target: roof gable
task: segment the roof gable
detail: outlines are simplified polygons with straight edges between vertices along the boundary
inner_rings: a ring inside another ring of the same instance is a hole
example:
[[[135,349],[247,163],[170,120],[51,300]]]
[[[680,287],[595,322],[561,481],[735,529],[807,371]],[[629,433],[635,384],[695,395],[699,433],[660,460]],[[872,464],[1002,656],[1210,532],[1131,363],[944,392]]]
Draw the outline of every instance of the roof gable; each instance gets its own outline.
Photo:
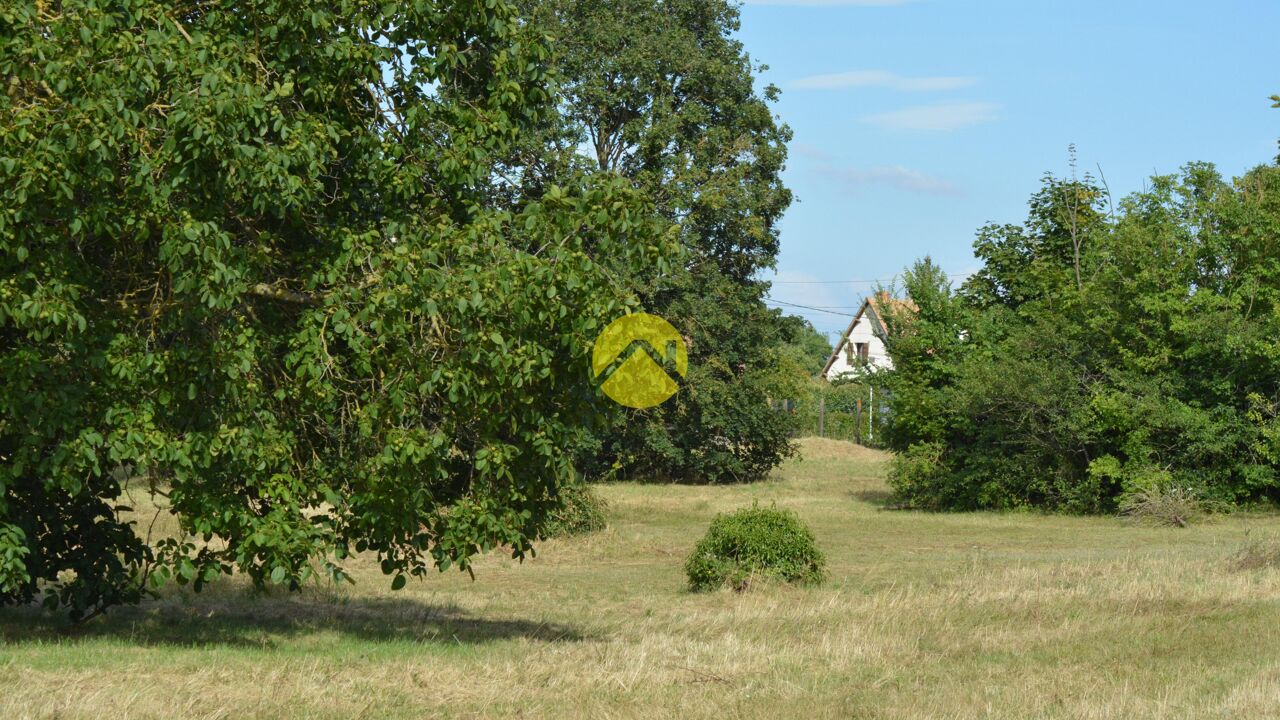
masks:
[[[824,377],[838,358],[840,353],[848,342],[852,332],[865,314],[872,325],[872,332],[883,340],[887,334],[881,310],[887,308],[891,314],[902,311],[913,313],[917,311],[917,306],[909,300],[893,298],[886,292],[881,291],[864,299],[857,312],[840,338],[819,375]]]

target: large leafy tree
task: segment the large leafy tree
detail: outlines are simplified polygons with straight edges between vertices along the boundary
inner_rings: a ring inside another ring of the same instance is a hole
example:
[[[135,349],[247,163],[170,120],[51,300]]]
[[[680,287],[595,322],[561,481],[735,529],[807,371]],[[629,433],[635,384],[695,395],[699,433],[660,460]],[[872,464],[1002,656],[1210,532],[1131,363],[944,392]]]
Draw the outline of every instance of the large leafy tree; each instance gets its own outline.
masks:
[[[794,315],[783,315],[778,318],[778,332],[783,345],[783,353],[793,360],[802,372],[811,377],[818,376],[832,353],[832,345],[822,333],[816,330],[810,322],[802,317]]]
[[[502,544],[523,555],[572,468],[564,449],[599,411],[600,399],[590,385],[585,354],[598,327],[633,301],[628,280],[663,267],[670,249],[647,204],[618,180],[579,178],[517,207],[495,205],[486,189],[524,133],[556,112],[546,76],[547,45],[502,2],[192,2],[178,5],[147,0],[6,2],[0,16],[0,375],[0,602],[27,602],[41,595],[79,616],[131,599],[168,576],[199,585],[236,568],[258,581],[297,586],[316,574],[343,578],[342,561],[351,551],[375,551],[396,587],[433,566],[466,568],[473,553]],[[127,483],[163,496],[189,537],[149,543],[120,499]]]
[[[899,454],[892,480],[903,499],[918,506],[954,509],[1032,505],[1084,512],[1112,511],[1126,494],[1158,492],[1174,487],[1225,502],[1280,501],[1280,455],[1276,445],[1280,399],[1280,356],[1274,339],[1280,335],[1280,274],[1275,261],[1280,240],[1280,166],[1261,166],[1230,183],[1208,164],[1194,163],[1177,175],[1152,178],[1149,189],[1124,199],[1112,214],[1104,193],[1085,179],[1046,179],[1023,224],[983,228],[974,247],[984,267],[957,290],[927,262],[907,273],[907,289],[920,311],[889,340],[896,370],[889,376],[894,410],[887,438]]]
[[[617,174],[654,201],[659,213],[677,228],[687,257],[673,272],[646,276],[645,308],[669,319],[690,341],[690,374],[678,395],[662,407],[621,416],[584,456],[588,470],[643,478],[706,481],[759,479],[790,452],[788,419],[768,409],[775,348],[782,341],[776,314],[761,302],[767,286],[753,278],[773,265],[778,251],[777,221],[792,199],[780,179],[790,132],[771,112],[777,88],[755,89],[756,66],[733,35],[739,24],[738,7],[725,0],[522,0],[526,17],[555,36],[553,63],[563,83],[562,123],[545,128],[542,143],[526,152],[549,160],[523,163],[534,170],[520,180],[533,193],[561,174],[590,170]]]

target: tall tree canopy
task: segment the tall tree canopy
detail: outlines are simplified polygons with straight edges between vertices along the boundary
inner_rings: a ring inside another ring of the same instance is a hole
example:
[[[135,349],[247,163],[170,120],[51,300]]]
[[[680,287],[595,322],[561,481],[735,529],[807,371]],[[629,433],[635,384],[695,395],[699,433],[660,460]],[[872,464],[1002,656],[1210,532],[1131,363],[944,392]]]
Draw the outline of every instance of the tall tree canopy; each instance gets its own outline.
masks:
[[[759,479],[790,452],[788,419],[768,409],[772,371],[781,338],[776,314],[761,302],[768,285],[754,279],[760,271],[773,266],[778,250],[778,221],[792,197],[780,180],[791,131],[776,121],[770,106],[778,91],[772,85],[756,92],[756,67],[733,34],[740,26],[737,4],[719,0],[521,0],[526,16],[555,36],[553,62],[563,84],[562,123],[545,129],[542,143],[528,153],[553,160],[523,163],[537,170],[523,179],[533,193],[551,178],[588,168],[622,176],[654,202],[660,214],[678,229],[687,260],[667,274],[647,274],[643,305],[673,323],[690,341],[690,372],[680,393],[664,406],[620,417],[585,456],[588,470],[649,478],[704,481]]]
[[[1228,503],[1280,500],[1280,264],[1280,166],[1261,166],[1229,183],[1208,164],[1188,164],[1179,175],[1154,177],[1148,189],[1123,200],[1112,213],[1106,194],[1088,178],[1046,178],[1023,225],[983,227],[974,248],[984,266],[956,291],[932,263],[921,263],[907,274],[906,288],[920,311],[891,336],[893,412],[886,438],[899,454],[892,478],[902,499],[922,507],[959,509],[1034,505],[1083,512],[1111,511],[1129,494],[1178,489]]]
[[[586,355],[596,330],[634,301],[632,280],[663,269],[676,248],[640,194],[616,179],[576,176],[517,207],[495,202],[489,190],[523,137],[557,112],[546,74],[547,44],[504,2],[190,2],[179,6],[150,0],[16,1],[0,13],[0,375],[0,602],[26,602],[42,594],[78,615],[137,596],[169,575],[198,585],[237,567],[257,580],[296,586],[316,573],[342,579],[341,561],[352,551],[376,551],[395,588],[434,565],[465,567],[473,553],[502,544],[522,555],[571,467],[564,449],[602,407],[589,379]],[[162,494],[190,537],[148,544],[120,499],[127,483]]]

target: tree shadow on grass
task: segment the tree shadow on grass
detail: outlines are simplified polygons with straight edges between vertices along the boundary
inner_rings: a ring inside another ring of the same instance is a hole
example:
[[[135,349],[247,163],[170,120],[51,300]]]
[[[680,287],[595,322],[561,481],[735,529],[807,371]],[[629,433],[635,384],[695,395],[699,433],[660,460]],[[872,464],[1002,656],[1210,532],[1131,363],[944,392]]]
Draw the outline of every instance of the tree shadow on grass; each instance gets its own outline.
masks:
[[[898,505],[894,500],[894,496],[892,492],[888,490],[874,489],[863,489],[850,493],[854,499],[873,505],[880,509],[898,509]]]
[[[395,641],[467,646],[497,641],[520,639],[542,642],[574,642],[588,637],[575,628],[564,624],[516,619],[494,619],[474,616],[452,604],[432,604],[401,598],[352,598],[322,592],[287,595],[255,593],[247,590],[225,591],[207,590],[203,593],[182,592],[136,606],[112,608],[104,615],[82,624],[73,624],[62,614],[49,613],[35,607],[0,608],[0,641],[11,644],[106,638],[143,646],[219,646],[270,648],[290,638],[326,632],[372,641]]]

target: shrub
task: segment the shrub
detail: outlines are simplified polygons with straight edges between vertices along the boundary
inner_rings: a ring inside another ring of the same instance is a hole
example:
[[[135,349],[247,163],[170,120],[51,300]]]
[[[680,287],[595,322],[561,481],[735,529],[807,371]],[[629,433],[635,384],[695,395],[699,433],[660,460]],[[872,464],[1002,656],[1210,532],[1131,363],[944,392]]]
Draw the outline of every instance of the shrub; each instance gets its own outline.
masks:
[[[918,443],[910,446],[905,451],[894,456],[889,469],[888,482],[897,500],[905,506],[921,509],[937,509],[967,505],[955,497],[958,488],[943,460],[943,446],[938,443]]]
[[[1158,525],[1184,527],[1202,517],[1209,508],[1206,502],[1195,488],[1180,486],[1153,486],[1131,491],[1121,501],[1120,511],[1123,516],[1136,521]]]
[[[580,483],[563,486],[560,491],[561,506],[549,514],[540,533],[544,538],[554,538],[575,536],[603,530],[607,525],[607,502],[588,485]]]
[[[698,591],[712,590],[726,585],[738,591],[746,590],[757,577],[814,585],[825,578],[825,558],[816,546],[814,536],[794,513],[771,507],[763,508],[754,505],[729,514],[718,515],[712,522],[706,535],[698,544],[684,566],[692,589]]]

